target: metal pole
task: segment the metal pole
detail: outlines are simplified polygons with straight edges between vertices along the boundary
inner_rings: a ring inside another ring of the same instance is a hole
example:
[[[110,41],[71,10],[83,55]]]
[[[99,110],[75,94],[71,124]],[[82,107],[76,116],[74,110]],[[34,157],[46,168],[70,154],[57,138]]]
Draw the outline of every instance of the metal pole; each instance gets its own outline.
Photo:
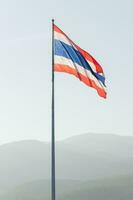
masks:
[[[55,120],[54,105],[54,19],[52,19],[52,133],[51,138],[52,142],[51,149],[51,200],[55,200]]]

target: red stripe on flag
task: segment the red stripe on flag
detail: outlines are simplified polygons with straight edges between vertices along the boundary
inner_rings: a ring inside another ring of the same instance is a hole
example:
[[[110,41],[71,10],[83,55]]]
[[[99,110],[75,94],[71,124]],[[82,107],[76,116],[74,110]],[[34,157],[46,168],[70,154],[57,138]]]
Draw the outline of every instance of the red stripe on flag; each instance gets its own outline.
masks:
[[[57,33],[61,33],[66,36],[66,34],[59,28],[54,24],[54,31],[59,32]]]
[[[75,77],[79,78],[80,75],[80,80],[86,84],[86,85],[91,87],[97,90],[97,92],[99,95],[100,96],[104,98],[106,98],[106,94],[105,90],[97,86],[97,85],[94,80],[92,80],[89,78],[79,73],[78,74],[76,70],[72,68],[67,65],[55,64],[54,67],[54,71],[59,72],[63,72],[68,73],[75,76]]]

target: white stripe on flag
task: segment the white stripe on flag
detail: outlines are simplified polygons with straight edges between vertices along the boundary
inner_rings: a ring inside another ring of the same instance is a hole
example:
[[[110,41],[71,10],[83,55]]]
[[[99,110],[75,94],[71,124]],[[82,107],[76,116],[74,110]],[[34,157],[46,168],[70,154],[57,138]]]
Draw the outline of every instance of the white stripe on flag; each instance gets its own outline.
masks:
[[[98,81],[89,70],[86,70],[81,66],[76,63],[73,63],[71,60],[61,56],[57,56],[57,54],[54,58],[55,62],[55,64],[67,65],[68,66],[75,70],[77,67],[78,72],[87,77],[88,74],[88,76],[91,80],[95,81],[96,85],[101,88],[104,88],[105,91],[106,89],[101,82],[102,81]]]

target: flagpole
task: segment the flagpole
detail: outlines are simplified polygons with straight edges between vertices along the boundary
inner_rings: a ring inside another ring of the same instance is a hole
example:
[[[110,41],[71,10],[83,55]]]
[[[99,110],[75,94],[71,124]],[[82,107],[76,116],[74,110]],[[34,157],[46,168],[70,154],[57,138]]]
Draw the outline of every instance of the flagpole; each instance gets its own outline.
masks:
[[[51,200],[55,200],[55,120],[54,105],[54,19],[52,19],[52,125],[51,123],[52,127],[51,140],[52,140],[51,149]]]

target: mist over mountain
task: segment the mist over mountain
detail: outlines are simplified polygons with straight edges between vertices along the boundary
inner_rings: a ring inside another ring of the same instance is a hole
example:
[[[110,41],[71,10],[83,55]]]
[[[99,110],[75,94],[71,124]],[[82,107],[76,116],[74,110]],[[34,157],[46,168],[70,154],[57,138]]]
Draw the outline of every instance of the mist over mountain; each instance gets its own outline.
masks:
[[[61,188],[59,180],[63,180],[62,185],[68,185],[61,189],[63,196],[70,194],[69,199],[86,199],[87,195],[91,195],[91,192],[86,192],[92,190],[91,186],[94,185],[95,190],[101,186],[101,194],[106,195],[102,192],[102,184],[104,189],[106,185],[111,185],[104,191],[108,191],[108,195],[113,189],[115,190],[115,183],[117,183],[116,188],[124,191],[122,188],[125,188],[125,194],[129,187],[129,185],[133,185],[133,137],[131,137],[103,134],[82,134],[84,135],[75,136],[56,143],[56,176],[59,188]],[[25,192],[26,188],[25,185],[28,184],[27,188],[30,187],[28,192],[32,191],[37,194],[40,187],[40,195],[44,195],[43,190],[45,191],[47,198],[45,199],[49,199],[50,184],[48,180],[50,179],[50,144],[43,142],[31,140],[26,141],[22,141],[5,144],[0,146],[0,194],[2,195],[0,199],[5,200],[11,199],[15,200],[19,198],[13,196],[15,195],[24,196],[20,194]],[[123,186],[121,184],[122,182],[127,185]],[[41,200],[41,197],[39,197],[36,199]],[[130,190],[131,197],[133,195]],[[8,198],[8,194],[10,194],[10,198]],[[93,193],[91,198],[93,200]],[[95,195],[94,199],[97,199]],[[111,184],[107,184],[111,182]],[[30,200],[30,198],[26,200]]]

